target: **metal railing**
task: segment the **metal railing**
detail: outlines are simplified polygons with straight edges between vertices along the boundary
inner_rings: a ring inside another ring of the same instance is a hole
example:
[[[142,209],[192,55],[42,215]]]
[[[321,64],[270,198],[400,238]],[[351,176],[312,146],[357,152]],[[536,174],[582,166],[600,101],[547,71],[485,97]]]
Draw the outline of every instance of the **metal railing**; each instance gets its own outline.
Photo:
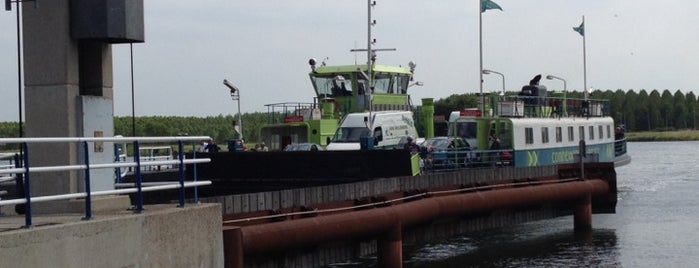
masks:
[[[212,181],[196,181],[196,168],[193,181],[184,182],[185,173],[184,168],[185,164],[193,164],[210,162],[210,158],[192,159],[184,159],[184,141],[207,140],[211,137],[203,136],[179,136],[175,137],[119,137],[105,138],[101,137],[89,138],[56,137],[48,138],[0,138],[0,143],[6,143],[22,144],[22,158],[15,168],[0,169],[0,177],[7,176],[22,176],[24,198],[16,199],[0,200],[0,206],[7,205],[25,204],[25,227],[32,227],[32,212],[31,203],[64,200],[79,198],[85,198],[85,215],[83,219],[88,220],[92,218],[92,196],[125,194],[136,193],[136,213],[141,213],[143,209],[143,192],[173,189],[179,189],[179,207],[185,207],[185,188],[210,185]],[[31,196],[31,175],[37,173],[65,171],[73,171],[76,170],[84,171],[84,192],[55,195],[39,196]],[[76,165],[50,166],[32,167],[29,161],[30,150],[28,144],[35,143],[76,143],[81,145],[83,156],[83,163]],[[119,174],[119,168],[135,168],[135,187],[115,190],[92,191],[90,187],[90,169],[111,169],[115,169],[115,174]],[[103,143],[112,142],[116,144],[123,144],[132,141],[134,148],[134,162],[121,162],[117,159],[111,163],[90,163],[89,156],[89,143]],[[179,182],[168,184],[143,187],[142,183],[141,166],[155,166],[157,165],[177,165],[179,170]],[[178,142],[178,159],[141,162],[139,150],[141,142],[153,143],[172,142]]]
[[[428,172],[433,171],[450,171],[464,169],[494,167],[514,166],[513,150],[462,150],[457,149],[452,150],[433,152],[429,152],[421,154],[422,167],[424,171]]]
[[[495,108],[501,109],[498,115],[503,116],[526,117],[544,118],[549,117],[601,117],[609,115],[609,100],[553,97],[525,96],[504,96],[500,106]]]

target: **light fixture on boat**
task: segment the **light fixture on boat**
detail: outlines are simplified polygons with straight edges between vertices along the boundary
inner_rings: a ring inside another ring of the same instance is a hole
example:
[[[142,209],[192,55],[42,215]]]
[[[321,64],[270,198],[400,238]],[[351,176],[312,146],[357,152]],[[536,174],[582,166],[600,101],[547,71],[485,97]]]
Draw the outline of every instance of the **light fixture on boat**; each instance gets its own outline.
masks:
[[[420,81],[417,81],[408,85],[408,88],[414,86],[423,86],[424,84],[424,83]]]
[[[563,82],[563,100],[562,104],[561,109],[562,116],[567,116],[567,95],[566,97],[567,91],[566,80],[562,78],[552,75],[547,75],[546,78],[548,80],[559,80]]]
[[[566,84],[566,80],[562,78],[552,75],[547,75],[546,78],[548,80],[559,80],[563,82],[564,89],[562,90],[565,92],[567,91]]]
[[[242,124],[242,116],[240,110],[240,90],[226,79],[223,79],[223,84],[230,89],[230,95],[232,99],[232,100],[237,101],[238,107],[238,123],[233,125],[235,129],[235,125],[237,125],[238,128],[236,130],[238,133],[238,139],[243,139]]]
[[[487,74],[485,75],[493,74],[497,74],[501,76],[502,78],[502,90],[500,95],[504,96],[505,94],[506,87],[505,86],[505,78],[503,74],[499,72],[487,69],[483,69],[482,72],[482,74]]]
[[[312,71],[315,72],[316,64],[316,59],[314,58],[310,58],[308,62],[311,67]]]

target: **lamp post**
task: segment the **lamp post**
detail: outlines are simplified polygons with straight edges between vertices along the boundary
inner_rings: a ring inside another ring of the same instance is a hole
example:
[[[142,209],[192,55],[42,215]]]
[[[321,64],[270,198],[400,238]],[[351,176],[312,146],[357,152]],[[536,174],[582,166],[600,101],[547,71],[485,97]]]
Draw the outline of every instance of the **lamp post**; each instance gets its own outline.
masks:
[[[563,116],[567,116],[567,101],[566,97],[567,91],[566,80],[562,78],[552,75],[547,75],[546,78],[548,80],[559,80],[563,82],[563,90],[564,94],[562,108],[562,114]]]
[[[501,76],[502,78],[502,95],[504,96],[506,88],[505,87],[505,78],[503,74],[499,72],[487,69],[483,69],[482,72],[482,73],[487,75],[490,74],[497,74]]]
[[[238,122],[237,124],[239,127],[238,139],[242,140],[243,138],[243,131],[242,116],[240,110],[240,90],[226,79],[223,79],[223,84],[230,89],[230,95],[232,100],[238,102]]]

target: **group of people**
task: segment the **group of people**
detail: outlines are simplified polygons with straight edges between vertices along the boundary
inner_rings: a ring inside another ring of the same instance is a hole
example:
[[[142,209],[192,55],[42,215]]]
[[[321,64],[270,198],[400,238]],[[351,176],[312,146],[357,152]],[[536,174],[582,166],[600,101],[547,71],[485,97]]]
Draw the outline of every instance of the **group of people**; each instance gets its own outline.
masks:
[[[256,151],[265,152],[269,151],[268,147],[266,146],[265,142],[263,142],[259,144],[256,144],[253,150]]]
[[[221,148],[214,142],[213,138],[208,140],[201,140],[199,143],[199,152],[214,153],[220,152]],[[266,152],[270,149],[266,146],[265,142],[261,142],[263,143],[256,144],[253,150],[253,151],[257,151]],[[247,146],[240,140],[242,151],[247,151]],[[230,151],[234,150],[231,148],[229,148],[229,152]]]
[[[215,153],[220,151],[220,147],[216,144],[215,143],[213,139],[211,139],[207,141],[205,140],[200,141],[199,146],[200,144],[199,151],[200,152],[202,152]]]

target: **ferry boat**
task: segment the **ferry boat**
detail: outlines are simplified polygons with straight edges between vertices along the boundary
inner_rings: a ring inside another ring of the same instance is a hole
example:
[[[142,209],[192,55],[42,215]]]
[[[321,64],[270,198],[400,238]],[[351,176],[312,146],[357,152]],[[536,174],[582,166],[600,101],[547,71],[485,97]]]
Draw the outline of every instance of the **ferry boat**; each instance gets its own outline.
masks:
[[[468,109],[452,112],[449,119],[448,135],[462,137],[470,143],[471,149],[477,151],[478,161],[486,163],[503,162],[516,166],[540,166],[579,162],[581,154],[585,162],[614,162],[617,167],[630,163],[631,159],[626,152],[626,143],[622,127],[615,126],[613,118],[609,114],[609,101],[589,98],[578,99],[555,96],[549,96],[545,86],[538,84],[539,75],[516,95],[490,94],[484,98],[483,109]]]
[[[354,49],[350,52],[367,52],[367,64],[337,65],[327,65],[325,60],[319,63],[313,58],[308,61],[311,69],[309,76],[316,95],[311,102],[290,102],[266,104],[269,116],[269,123],[261,127],[260,133],[261,141],[265,142],[271,151],[281,151],[288,145],[292,143],[315,143],[326,147],[339,127],[341,119],[352,113],[383,111],[411,111],[412,104],[408,94],[408,88],[412,86],[422,86],[421,82],[414,81],[415,63],[411,61],[406,66],[384,65],[377,63],[377,51],[392,51],[396,49],[377,49],[371,47],[375,41],[371,35],[371,10],[376,2],[368,1],[369,32],[366,49]]]

